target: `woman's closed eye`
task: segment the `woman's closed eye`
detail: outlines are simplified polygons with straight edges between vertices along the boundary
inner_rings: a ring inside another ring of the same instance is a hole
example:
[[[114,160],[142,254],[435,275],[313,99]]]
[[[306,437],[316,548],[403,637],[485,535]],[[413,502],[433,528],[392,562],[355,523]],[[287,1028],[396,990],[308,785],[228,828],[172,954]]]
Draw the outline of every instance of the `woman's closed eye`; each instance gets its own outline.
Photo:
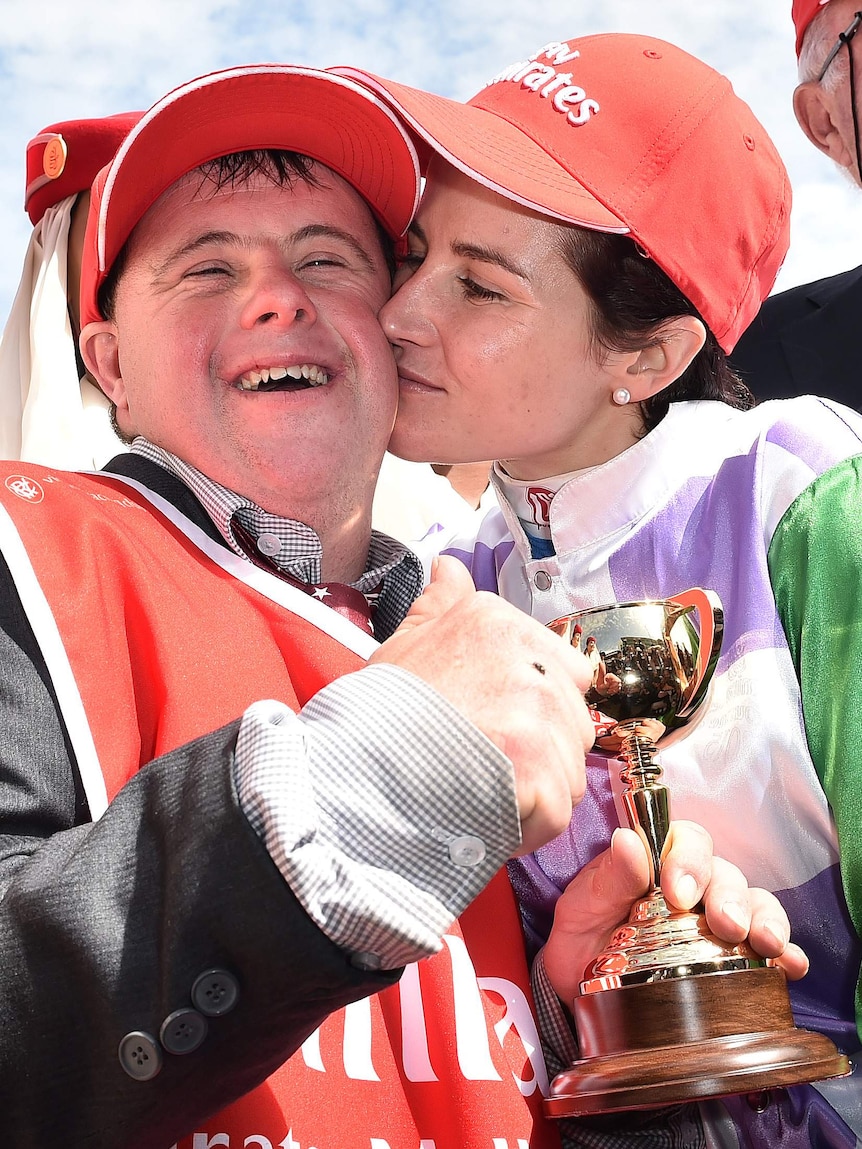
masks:
[[[456,277],[461,284],[464,296],[468,299],[483,301],[503,301],[507,297],[501,293],[485,287],[478,283],[469,275],[460,275]]]

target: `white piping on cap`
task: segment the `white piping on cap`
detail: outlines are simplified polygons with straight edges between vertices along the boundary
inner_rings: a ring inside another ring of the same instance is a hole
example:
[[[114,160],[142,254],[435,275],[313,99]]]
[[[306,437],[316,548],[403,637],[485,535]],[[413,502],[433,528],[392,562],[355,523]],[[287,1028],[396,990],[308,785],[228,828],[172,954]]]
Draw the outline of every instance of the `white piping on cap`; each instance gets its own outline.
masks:
[[[427,143],[450,164],[472,179],[499,195],[541,214],[558,220],[564,223],[579,226],[589,230],[598,230],[611,234],[628,234],[632,231],[628,226],[621,223],[619,227],[600,227],[594,222],[585,221],[574,216],[560,213],[538,202],[519,195],[478,172],[454,155],[406,110],[393,94],[371,76],[358,70],[346,68],[340,70],[340,74],[364,77],[364,81],[386,96],[398,109],[401,114]]]
[[[415,213],[419,201],[420,167],[417,153],[408,133],[390,107],[362,85],[328,71],[287,65],[259,65],[233,68],[210,74],[190,82],[171,92],[146,112],[126,137],[111,164],[101,199],[97,232],[98,269],[100,273],[106,272],[106,233],[107,215],[114,185],[124,159],[139,134],[170,105],[192,92],[222,81],[249,75],[269,75],[276,74],[306,76],[325,80],[347,88],[365,99],[384,113],[395,127],[405,143],[413,163],[415,179],[414,203],[409,217]]]

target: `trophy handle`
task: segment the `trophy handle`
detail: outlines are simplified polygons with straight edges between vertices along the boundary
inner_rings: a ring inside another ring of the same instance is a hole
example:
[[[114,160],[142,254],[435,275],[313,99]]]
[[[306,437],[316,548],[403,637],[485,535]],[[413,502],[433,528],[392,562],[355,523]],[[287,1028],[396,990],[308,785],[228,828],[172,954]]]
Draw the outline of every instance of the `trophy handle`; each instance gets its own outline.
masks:
[[[721,648],[724,624],[724,615],[720,600],[714,592],[695,587],[673,596],[670,601],[680,606],[687,613],[693,609],[697,610],[701,622],[696,664],[683,698],[681,707],[675,718],[688,718],[703,701]]]

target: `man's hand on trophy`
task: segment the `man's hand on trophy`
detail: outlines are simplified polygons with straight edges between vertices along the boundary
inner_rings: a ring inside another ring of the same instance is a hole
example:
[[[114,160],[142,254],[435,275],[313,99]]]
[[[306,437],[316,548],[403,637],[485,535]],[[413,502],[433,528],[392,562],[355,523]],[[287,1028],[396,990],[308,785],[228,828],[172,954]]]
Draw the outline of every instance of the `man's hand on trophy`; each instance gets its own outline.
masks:
[[[594,727],[582,695],[592,678],[587,658],[542,625],[496,595],[476,591],[465,567],[453,558],[444,556],[435,561],[431,583],[417,600],[396,632],[372,655],[370,663],[394,663],[424,680],[478,727],[512,761],[522,836],[521,853],[529,852],[558,835],[568,826],[574,806],[585,792],[585,753],[594,742]],[[469,762],[465,762],[465,785],[469,785]]]
[[[749,887],[741,870],[713,854],[711,835],[693,822],[673,821],[664,852],[661,884],[666,900],[676,908],[689,910],[702,899],[711,931],[723,940],[735,943],[747,939],[760,956],[774,959],[792,981],[806,974],[809,963],[802,949],[789,942],[790,925],[780,902],[768,891]],[[544,965],[554,990],[563,1001],[570,1002],[576,997],[586,966],[603,950],[615,929],[626,920],[633,902],[647,893],[649,878],[648,860],[643,843],[634,830],[617,829],[608,848],[580,871],[557,901],[553,928],[544,950]]]

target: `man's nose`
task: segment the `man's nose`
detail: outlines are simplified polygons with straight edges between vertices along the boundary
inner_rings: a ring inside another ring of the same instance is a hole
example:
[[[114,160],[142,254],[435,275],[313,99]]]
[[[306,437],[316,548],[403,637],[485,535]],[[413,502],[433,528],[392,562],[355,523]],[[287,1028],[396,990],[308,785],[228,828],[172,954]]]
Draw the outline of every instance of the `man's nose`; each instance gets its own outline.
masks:
[[[241,318],[241,325],[248,328],[262,324],[286,327],[302,322],[310,324],[315,322],[318,314],[303,282],[286,267],[269,267],[256,273],[249,286],[248,297],[244,303]]]

